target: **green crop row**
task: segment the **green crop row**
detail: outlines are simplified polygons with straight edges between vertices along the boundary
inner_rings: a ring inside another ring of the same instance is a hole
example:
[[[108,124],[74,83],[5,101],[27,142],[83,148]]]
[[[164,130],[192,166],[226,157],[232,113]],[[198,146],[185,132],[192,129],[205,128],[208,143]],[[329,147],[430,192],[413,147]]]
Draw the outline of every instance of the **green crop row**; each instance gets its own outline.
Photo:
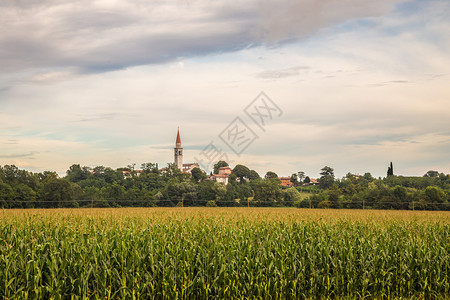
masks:
[[[340,220],[333,222],[312,219],[295,221],[273,220],[249,221],[244,218],[237,220],[221,217],[175,218],[160,222],[141,216],[116,219],[112,216],[85,217],[81,216],[68,217],[29,215],[0,222],[0,299],[181,299],[238,298],[288,299],[321,298],[410,298],[439,299],[448,297],[450,289],[449,278],[450,224],[440,222],[420,222],[412,220],[391,220],[383,223]]]

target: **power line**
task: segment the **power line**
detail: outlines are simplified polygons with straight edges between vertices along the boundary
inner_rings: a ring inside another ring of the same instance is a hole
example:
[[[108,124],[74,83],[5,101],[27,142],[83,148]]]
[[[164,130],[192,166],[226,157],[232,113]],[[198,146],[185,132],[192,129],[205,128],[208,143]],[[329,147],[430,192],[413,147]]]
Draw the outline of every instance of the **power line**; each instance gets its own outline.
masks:
[[[0,203],[9,203],[13,204],[20,203],[38,204],[43,203],[102,203],[106,202],[127,203],[161,203],[176,202],[199,203],[206,203],[209,201],[213,201],[217,203],[239,203],[234,200],[201,199],[183,199],[178,198],[174,199],[159,199],[161,200],[153,199],[89,199],[67,200],[20,200],[0,199]],[[386,204],[401,205],[409,204],[439,206],[449,206],[450,203],[446,202],[441,203],[413,201],[404,202],[400,201],[383,201],[379,202],[375,201],[371,201],[372,206],[378,206]],[[278,201],[264,201],[251,199],[249,202],[259,204],[281,204],[291,202],[282,200]],[[352,205],[363,204],[367,205],[368,201],[357,201],[345,202],[339,201],[338,204],[343,205]],[[304,199],[299,202],[310,202],[319,203],[323,201]],[[246,200],[241,203],[246,204]],[[332,202],[328,200],[324,200],[327,201]]]

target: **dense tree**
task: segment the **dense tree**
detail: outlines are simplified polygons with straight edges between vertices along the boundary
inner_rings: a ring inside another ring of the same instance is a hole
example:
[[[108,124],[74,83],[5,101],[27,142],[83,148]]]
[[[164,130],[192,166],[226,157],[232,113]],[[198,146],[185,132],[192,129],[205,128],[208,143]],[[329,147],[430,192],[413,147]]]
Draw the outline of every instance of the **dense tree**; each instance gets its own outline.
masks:
[[[252,181],[253,180],[257,180],[261,179],[260,175],[254,170],[250,170],[250,172],[248,176],[248,179]]]
[[[40,198],[42,201],[42,207],[74,207],[79,206],[77,202],[73,201],[74,199],[73,189],[71,184],[68,180],[57,178],[51,177],[47,177],[43,182]]]
[[[392,200],[391,206],[396,209],[407,209],[408,207],[408,197],[406,188],[402,186],[395,186],[391,191],[392,197],[390,197],[391,202]]]
[[[391,176],[381,179],[374,179],[370,173],[366,173],[362,176],[355,176],[349,173],[341,180],[334,180],[334,170],[326,166],[321,171],[322,187],[309,185],[286,189],[281,187],[280,182],[276,176],[269,172],[267,178],[261,179],[255,171],[241,165],[234,169],[227,186],[210,180],[200,180],[196,171],[191,175],[182,173],[172,165],[164,172],[160,173],[155,163],[142,164],[145,169],[140,176],[131,176],[125,180],[121,170],[130,169],[127,167],[114,170],[108,167],[99,166],[92,169],[75,164],[70,167],[65,177],[61,178],[54,172],[47,171],[40,173],[34,173],[20,169],[13,165],[0,166],[0,206],[6,208],[51,207],[75,207],[79,205],[92,207],[137,206],[172,206],[177,205],[192,206],[205,206],[208,201],[214,201],[220,206],[252,205],[265,206],[285,206],[335,208],[418,209],[431,209],[450,210],[450,176],[431,172],[426,176],[415,177]],[[298,191],[309,193],[309,197],[301,200]],[[323,186],[324,178],[333,180],[331,186]],[[303,181],[308,182],[309,176]],[[240,179],[241,185],[236,179]]]
[[[169,178],[180,177],[181,171],[175,163],[168,163],[163,174],[164,177]]]
[[[182,182],[177,182],[177,180],[171,180],[167,187],[167,194],[172,203],[176,205],[176,204],[181,203],[181,206],[193,206],[197,198],[197,187],[194,183],[184,181]]]
[[[236,195],[239,200],[239,203],[242,205],[247,205],[248,203],[248,198],[254,195],[251,187],[249,184],[242,184],[237,186],[236,187]]]
[[[265,178],[268,179],[278,179],[278,175],[274,172],[273,171],[269,171],[265,174]]]
[[[21,183],[14,188],[14,199],[16,203],[16,207],[27,208],[33,208],[36,204],[36,202],[38,194],[30,187],[22,183]]]
[[[2,171],[4,178],[4,182],[8,183],[9,184],[16,184],[19,180],[20,175],[18,174],[20,173],[18,168],[14,165],[5,165],[3,168],[3,173]]]
[[[326,192],[326,193],[328,197],[329,205],[327,202],[327,207],[325,208],[339,208],[341,207],[341,203],[340,199],[341,191],[337,185],[335,184],[333,184]]]
[[[425,174],[424,173],[423,177],[437,177],[439,176],[439,172],[438,171],[430,170]]]
[[[199,200],[198,205],[202,205],[208,201],[211,200],[216,200],[216,194],[214,190],[213,191],[213,186],[217,182],[214,182],[210,180],[206,180],[199,183],[198,182],[197,189],[198,198]],[[224,186],[222,184],[218,183],[222,186]]]
[[[70,166],[66,173],[67,174],[66,179],[67,179],[72,182],[78,182],[84,180],[86,180],[90,174],[90,171],[88,167],[85,167],[81,168],[79,164],[72,164],[74,165]]]
[[[299,182],[302,182],[305,178],[305,172],[301,171],[300,171],[296,173],[298,174],[297,175]]]
[[[9,184],[2,182],[0,182],[0,204],[2,208],[8,208],[13,206],[12,203],[12,202],[14,199],[14,194],[13,189]]]
[[[440,188],[435,186],[428,186],[424,191],[424,196],[423,194],[424,199],[429,205],[430,209],[442,209],[446,207],[442,204],[446,202],[447,202],[446,196],[444,191]]]
[[[122,205],[126,205],[125,198],[125,189],[123,186],[116,182],[114,182],[114,183],[103,188],[103,193],[105,197],[105,199],[109,201],[111,203],[115,202]]]
[[[364,179],[370,182],[371,181],[374,179],[372,175],[370,174],[372,173],[366,172],[363,176]]]
[[[200,182],[202,180],[206,179],[207,176],[206,175],[201,169],[196,167],[197,168],[192,169],[191,174],[195,182]]]
[[[301,200],[301,195],[297,189],[293,187],[291,187],[284,191],[284,205],[287,206],[293,206],[294,204],[295,203]]]
[[[298,177],[296,173],[294,173],[290,176],[290,180],[294,185],[294,186],[298,185],[299,181]]]
[[[213,184],[211,190],[214,192],[215,198],[209,198],[212,200],[219,201],[223,201],[225,198],[227,191],[226,187],[223,184],[216,182],[214,183]],[[204,200],[208,200],[210,199],[206,199]]]
[[[280,201],[282,200],[281,186],[278,179],[267,179],[258,181],[255,186],[254,195],[254,199],[255,203],[259,206],[270,206],[281,205]]]
[[[391,163],[390,161],[390,166],[388,167],[387,174],[388,177],[391,176],[395,175],[394,174],[392,161]]]
[[[240,184],[241,183],[244,183],[247,178],[249,177],[250,173],[250,169],[247,167],[243,165],[238,164],[235,167],[232,171],[232,173],[236,175],[239,179]]]
[[[320,175],[321,175],[319,182],[320,187],[324,189],[326,189],[332,186],[334,182],[335,177],[334,176],[334,169],[330,167],[326,166],[325,167],[321,169]]]
[[[158,165],[159,164],[155,163],[147,162],[149,163],[145,163],[141,164],[141,168],[143,172],[148,173],[154,173],[158,174],[159,172]]]

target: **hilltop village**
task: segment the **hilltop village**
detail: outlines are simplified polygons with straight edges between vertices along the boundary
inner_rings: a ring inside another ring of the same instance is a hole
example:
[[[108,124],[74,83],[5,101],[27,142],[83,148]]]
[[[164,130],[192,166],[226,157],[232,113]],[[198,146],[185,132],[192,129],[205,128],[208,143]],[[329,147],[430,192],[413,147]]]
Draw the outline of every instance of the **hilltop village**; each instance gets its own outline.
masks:
[[[178,128],[176,139],[174,151],[174,160],[173,165],[177,167],[182,173],[192,175],[192,171],[197,168],[201,170],[202,173],[206,175],[205,180],[211,180],[215,182],[218,182],[226,186],[228,184],[230,177],[232,173],[232,169],[228,166],[222,166],[215,169],[211,174],[207,175],[206,171],[202,170],[199,163],[195,162],[191,163],[183,163],[183,149],[181,143],[181,138],[179,129]],[[280,185],[286,187],[291,187],[296,184],[291,180],[292,176],[285,176],[283,177],[278,177]],[[144,171],[142,170],[121,170],[125,178],[129,178],[133,176],[133,175],[138,176]],[[318,184],[318,180],[308,177],[306,183],[303,183],[303,185],[311,185],[313,186]],[[165,173],[168,169],[165,167],[160,169],[160,172]]]
[[[200,163],[183,163],[183,150],[180,133],[178,130],[174,150],[174,161],[163,168],[159,168],[157,163],[144,163],[138,171],[133,165],[115,169],[103,166],[90,167],[73,164],[62,178],[56,172],[48,171],[34,173],[20,169],[13,165],[0,166],[0,206],[4,208],[71,207],[168,206],[294,206],[304,208],[358,208],[428,210],[450,210],[450,176],[430,169],[424,176],[407,177],[394,175],[394,167],[391,162],[385,178],[375,178],[368,172],[361,175],[349,173],[341,179],[335,177],[333,168],[326,166],[320,170],[320,178],[316,180],[305,176],[304,172],[297,172],[288,177],[279,177],[275,172],[267,171],[263,177],[246,166],[238,164],[232,168],[224,161],[219,161],[214,164],[214,170],[208,174],[200,168]]]

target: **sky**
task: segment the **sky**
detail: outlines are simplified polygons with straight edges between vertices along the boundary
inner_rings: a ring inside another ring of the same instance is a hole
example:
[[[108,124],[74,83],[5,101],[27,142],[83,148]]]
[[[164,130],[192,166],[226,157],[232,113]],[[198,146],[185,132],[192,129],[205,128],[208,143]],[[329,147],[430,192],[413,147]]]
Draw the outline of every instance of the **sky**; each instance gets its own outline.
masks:
[[[395,0],[295,0],[278,1],[258,0],[188,0],[158,1],[88,0],[66,1],[0,0],[0,165],[12,164],[32,172],[57,171],[62,177],[70,165],[120,167],[151,162],[164,166],[173,161],[176,133],[180,129],[185,162],[199,162],[207,172],[220,157],[232,165],[243,164],[263,175],[270,170],[284,177],[300,171],[315,179],[325,165],[333,167],[337,178],[350,172],[384,177],[391,160],[396,175],[421,176],[431,169],[450,174],[450,2],[446,0],[409,1]]]

